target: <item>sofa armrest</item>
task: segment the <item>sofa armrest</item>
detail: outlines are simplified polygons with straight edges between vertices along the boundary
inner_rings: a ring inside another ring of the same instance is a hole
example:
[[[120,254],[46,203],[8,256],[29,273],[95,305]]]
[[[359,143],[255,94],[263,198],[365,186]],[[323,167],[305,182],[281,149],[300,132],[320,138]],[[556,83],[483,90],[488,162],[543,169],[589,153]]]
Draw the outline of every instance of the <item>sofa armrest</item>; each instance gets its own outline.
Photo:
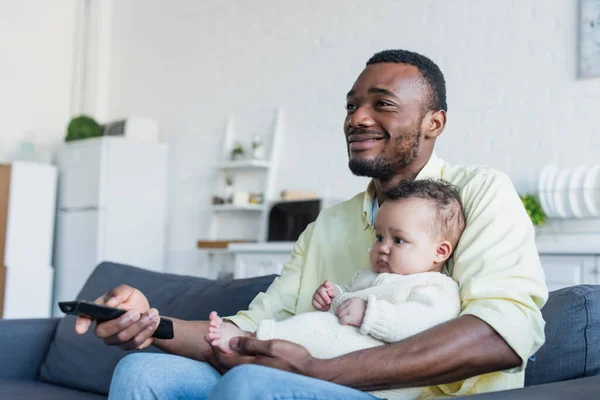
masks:
[[[16,319],[0,320],[0,371],[0,379],[10,379],[33,380],[37,378],[40,366],[44,360],[59,320],[60,319]]]

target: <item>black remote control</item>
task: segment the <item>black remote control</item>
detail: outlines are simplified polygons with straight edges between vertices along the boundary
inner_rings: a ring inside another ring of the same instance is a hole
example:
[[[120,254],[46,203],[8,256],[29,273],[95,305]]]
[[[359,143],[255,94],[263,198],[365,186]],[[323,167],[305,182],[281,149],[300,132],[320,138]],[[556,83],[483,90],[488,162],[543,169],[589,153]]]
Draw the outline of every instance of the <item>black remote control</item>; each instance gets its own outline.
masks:
[[[82,315],[87,316],[99,322],[109,321],[117,318],[127,312],[124,310],[82,301],[70,301],[68,302],[58,302],[60,308],[65,314],[72,315]],[[158,327],[152,336],[158,339],[172,339],[174,336],[173,324],[171,320],[166,318],[161,317]]]

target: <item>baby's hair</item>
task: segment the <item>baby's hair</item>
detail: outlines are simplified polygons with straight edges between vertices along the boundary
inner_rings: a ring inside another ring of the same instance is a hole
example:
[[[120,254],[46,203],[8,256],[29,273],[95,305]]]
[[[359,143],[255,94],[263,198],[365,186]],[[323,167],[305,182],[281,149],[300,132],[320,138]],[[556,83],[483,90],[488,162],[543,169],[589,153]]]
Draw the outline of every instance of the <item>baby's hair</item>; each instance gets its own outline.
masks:
[[[435,209],[437,217],[437,222],[436,231],[442,238],[451,242],[454,250],[466,225],[466,221],[462,207],[458,188],[445,181],[441,180],[425,179],[427,180],[403,181],[397,186],[386,192],[386,198],[391,201],[410,198],[420,198],[429,201]]]

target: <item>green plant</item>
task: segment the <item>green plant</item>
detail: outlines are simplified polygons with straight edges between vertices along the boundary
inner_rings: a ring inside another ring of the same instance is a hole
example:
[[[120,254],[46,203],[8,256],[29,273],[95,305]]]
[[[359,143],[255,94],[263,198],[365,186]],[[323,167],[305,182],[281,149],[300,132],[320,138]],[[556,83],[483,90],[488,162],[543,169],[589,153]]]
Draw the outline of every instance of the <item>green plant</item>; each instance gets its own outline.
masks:
[[[100,125],[92,118],[85,115],[81,115],[73,118],[70,122],[67,128],[67,134],[65,140],[67,142],[89,138],[98,137],[102,135],[102,129]]]
[[[235,160],[243,157],[245,153],[244,149],[241,143],[240,142],[236,142],[232,150],[232,159]]]
[[[545,222],[547,217],[541,205],[537,196],[530,194],[527,194],[520,196],[523,204],[534,226],[541,226]]]

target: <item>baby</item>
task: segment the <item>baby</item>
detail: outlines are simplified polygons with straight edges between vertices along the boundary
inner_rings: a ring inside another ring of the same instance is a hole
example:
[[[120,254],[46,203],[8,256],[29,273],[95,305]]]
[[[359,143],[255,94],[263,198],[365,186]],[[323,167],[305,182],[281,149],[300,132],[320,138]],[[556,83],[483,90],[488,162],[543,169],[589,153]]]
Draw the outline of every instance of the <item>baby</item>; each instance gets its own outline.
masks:
[[[457,244],[465,226],[465,219],[457,189],[442,181],[421,180],[403,183],[389,192],[376,217],[375,224],[376,242],[370,250],[370,270],[359,270],[349,285],[336,285],[326,281],[315,291],[312,303],[317,311],[297,315],[283,321],[265,320],[260,321],[255,335],[260,340],[285,339],[302,345],[316,358],[332,358],[355,351],[402,340],[458,316],[460,312],[459,286],[442,271]],[[205,339],[212,346],[216,346],[225,352],[233,352],[228,343],[234,336],[254,336],[252,333],[243,331],[233,324],[224,322],[214,311],[210,316],[210,327]],[[422,392],[416,388],[372,392],[375,396],[391,399],[414,399]]]

